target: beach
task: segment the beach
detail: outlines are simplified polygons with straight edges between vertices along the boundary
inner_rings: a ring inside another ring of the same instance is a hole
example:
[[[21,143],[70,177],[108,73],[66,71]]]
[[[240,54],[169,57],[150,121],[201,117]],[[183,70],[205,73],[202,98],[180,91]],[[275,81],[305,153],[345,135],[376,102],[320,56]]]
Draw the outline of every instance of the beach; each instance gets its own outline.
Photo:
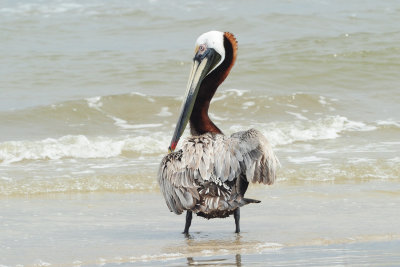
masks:
[[[218,1],[168,1],[74,1],[23,0],[19,1],[0,1],[0,193],[0,266],[400,266],[400,260],[400,137],[400,4],[396,1],[279,1]],[[251,184],[245,196],[262,202],[241,207],[241,234],[234,234],[234,217],[208,220],[194,216],[189,236],[182,235],[186,215],[177,216],[169,211],[157,184],[157,172],[162,158],[166,155],[178,116],[192,62],[195,39],[208,30],[231,31],[238,41],[237,61],[226,81],[220,86],[211,103],[210,118],[227,135],[252,128],[257,129],[267,137],[281,163],[276,182],[270,186]]]
[[[314,184],[310,186],[286,184],[273,189],[266,189],[260,186],[249,190],[248,196],[260,198],[261,203],[247,206],[241,210],[241,234],[234,234],[234,218],[208,220],[195,216],[193,220],[190,235],[183,236],[184,216],[176,216],[168,211],[161,196],[155,192],[121,193],[60,194],[27,198],[10,198],[2,201],[2,220],[3,236],[2,253],[6,253],[5,264],[18,265],[51,266],[193,266],[206,264],[218,266],[298,266],[302,265],[313,266],[396,266],[400,260],[398,224],[399,186],[395,183],[390,191],[385,189],[387,185],[377,182],[350,185],[342,184]]]

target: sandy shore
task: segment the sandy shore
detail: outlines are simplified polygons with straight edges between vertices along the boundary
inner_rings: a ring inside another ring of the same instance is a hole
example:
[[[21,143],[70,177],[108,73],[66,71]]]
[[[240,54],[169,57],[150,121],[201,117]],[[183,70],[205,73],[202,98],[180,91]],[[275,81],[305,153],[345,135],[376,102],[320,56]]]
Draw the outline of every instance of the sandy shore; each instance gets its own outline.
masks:
[[[189,239],[182,235],[184,216],[177,216],[169,212],[159,192],[124,193],[62,194],[29,197],[17,196],[0,199],[1,213],[1,232],[0,263],[10,267],[18,264],[42,266],[50,264],[56,266],[95,266],[102,265],[111,266],[118,264],[129,266],[179,266],[194,265],[263,266],[267,262],[271,265],[287,266],[298,265],[380,265],[394,266],[400,262],[400,240],[398,207],[400,203],[398,183],[376,182],[357,184],[331,184],[290,185],[282,183],[271,188],[252,186],[247,195],[259,199],[263,202],[242,208],[242,233],[235,235],[233,218],[209,220],[194,216]]]
[[[400,262],[400,241],[373,242],[364,242],[315,246],[303,246],[285,247],[278,249],[265,250],[261,253],[253,254],[236,254],[209,256],[190,257],[166,260],[155,260],[125,263],[120,266],[239,266],[336,266],[398,266]],[[114,264],[104,265],[111,266]]]

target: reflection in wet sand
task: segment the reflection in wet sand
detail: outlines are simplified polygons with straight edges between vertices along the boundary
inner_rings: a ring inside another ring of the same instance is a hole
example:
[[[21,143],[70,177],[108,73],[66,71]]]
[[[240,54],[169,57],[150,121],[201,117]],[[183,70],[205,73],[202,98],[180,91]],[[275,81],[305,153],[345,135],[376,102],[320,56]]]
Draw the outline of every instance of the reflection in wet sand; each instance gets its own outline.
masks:
[[[211,266],[209,265],[216,266],[232,266],[241,267],[242,265],[241,255],[236,253],[235,257],[234,262],[230,262],[228,258],[220,258],[222,257],[207,259],[199,259],[197,260],[192,257],[188,257],[187,260],[187,265],[190,266]],[[233,255],[229,255],[230,258]]]
[[[230,232],[222,232],[218,233],[214,232],[193,232],[186,236],[184,236],[183,242],[172,246],[171,245],[164,247],[163,252],[166,253],[176,253],[178,252],[183,255],[187,255],[191,256],[187,258],[189,266],[206,264],[204,262],[205,260],[209,265],[212,260],[213,264],[233,266],[240,266],[241,262],[241,255],[243,254],[269,252],[275,251],[283,248],[283,245],[275,243],[270,243],[260,240],[250,238],[248,233],[235,234]],[[227,262],[232,255],[236,255],[235,260],[236,263]],[[201,256],[202,260],[195,260]],[[205,256],[208,259],[204,259]]]

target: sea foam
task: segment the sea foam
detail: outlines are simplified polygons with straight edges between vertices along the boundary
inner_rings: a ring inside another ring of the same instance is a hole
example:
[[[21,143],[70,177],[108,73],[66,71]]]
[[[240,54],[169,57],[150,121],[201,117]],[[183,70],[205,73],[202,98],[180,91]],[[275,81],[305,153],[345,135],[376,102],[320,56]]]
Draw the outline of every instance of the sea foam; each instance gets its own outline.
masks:
[[[106,158],[117,157],[121,155],[125,152],[136,153],[139,155],[158,154],[164,154],[168,145],[170,134],[162,131],[153,131],[147,134],[136,135],[106,136],[68,135],[57,138],[49,138],[33,141],[29,140],[15,141],[8,141],[0,143],[0,163],[5,164],[27,160],[74,158]],[[300,141],[308,141],[328,139],[334,139],[340,137],[343,132],[350,131],[371,131],[376,129],[376,126],[350,120],[342,116],[328,116],[314,121],[308,120],[302,120],[291,122],[273,122],[266,124],[253,125],[266,136],[273,146],[289,144]],[[159,128],[162,124],[148,124],[130,125],[124,120],[113,117],[116,126],[123,129],[138,129],[147,128],[154,129]],[[242,131],[251,128],[247,125],[236,125],[229,128],[229,132]]]
[[[342,133],[348,131],[372,131],[377,128],[373,125],[368,125],[362,122],[351,121],[347,117],[335,115],[337,116],[329,116],[315,120],[300,120],[289,123],[273,122],[265,125],[261,130],[273,145],[285,145],[300,141],[306,141],[330,139],[335,139],[341,136]],[[230,127],[234,129],[237,127]]]
[[[166,137],[159,132],[145,136],[131,136],[131,135],[116,137],[106,137],[102,136],[96,137],[90,137],[83,135],[69,135],[58,138],[48,138],[43,140],[33,141],[9,141],[0,143],[0,164],[7,164],[24,160],[54,159],[69,158],[107,158],[119,156],[125,151],[130,152],[135,152],[141,154],[148,154],[165,152],[168,141]]]

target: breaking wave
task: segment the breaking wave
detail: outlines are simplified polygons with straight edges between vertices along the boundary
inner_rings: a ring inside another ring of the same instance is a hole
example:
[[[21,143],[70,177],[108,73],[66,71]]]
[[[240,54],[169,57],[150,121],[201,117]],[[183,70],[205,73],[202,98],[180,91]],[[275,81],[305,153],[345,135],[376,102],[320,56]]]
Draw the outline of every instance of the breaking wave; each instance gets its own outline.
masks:
[[[154,190],[158,188],[155,178],[158,164],[167,151],[182,99],[174,96],[152,96],[139,93],[100,96],[19,110],[0,112],[0,123],[8,126],[0,131],[0,195],[111,191],[116,192]],[[260,130],[275,148],[277,154],[284,166],[279,175],[281,181],[310,181],[329,182],[347,179],[357,180],[380,179],[391,179],[399,176],[398,157],[395,151],[399,144],[396,139],[363,143],[367,136],[397,135],[400,130],[400,122],[391,118],[374,121],[358,121],[338,112],[338,100],[317,95],[298,93],[289,95],[259,96],[244,90],[231,89],[217,93],[210,110],[210,116],[223,131],[227,135],[252,128]],[[321,140],[338,140],[326,147]],[[375,158],[376,153],[385,153],[380,161]],[[342,160],[344,154],[348,154],[347,159]]]
[[[110,137],[89,137],[82,135],[73,136],[69,135],[56,139],[52,138],[36,141],[11,141],[0,143],[0,162],[4,164],[18,162],[24,160],[54,159],[69,158],[109,158],[124,155],[124,153],[134,153],[137,155],[160,153],[165,152],[168,142],[167,138],[161,132],[156,132],[149,136],[123,136],[114,138]]]
[[[68,135],[57,138],[48,138],[41,140],[32,141],[28,140],[14,141],[8,141],[0,143],[0,164],[6,164],[28,160],[39,160],[69,158],[109,158],[121,156],[127,154],[135,156],[143,156],[155,154],[163,154],[168,146],[170,139],[171,132],[151,131],[145,134],[113,136],[115,137],[103,136]],[[359,122],[355,122],[341,116],[330,116],[314,121],[274,122],[266,124],[254,125],[250,125],[261,130],[270,141],[273,146],[280,146],[298,142],[338,138],[343,132],[352,131],[372,131],[377,129],[378,125],[369,125]],[[117,121],[116,124],[124,128],[134,129],[147,127],[154,129],[160,126],[156,124],[148,125],[130,125]],[[236,125],[229,128],[230,133],[244,130],[249,128],[249,125]]]

